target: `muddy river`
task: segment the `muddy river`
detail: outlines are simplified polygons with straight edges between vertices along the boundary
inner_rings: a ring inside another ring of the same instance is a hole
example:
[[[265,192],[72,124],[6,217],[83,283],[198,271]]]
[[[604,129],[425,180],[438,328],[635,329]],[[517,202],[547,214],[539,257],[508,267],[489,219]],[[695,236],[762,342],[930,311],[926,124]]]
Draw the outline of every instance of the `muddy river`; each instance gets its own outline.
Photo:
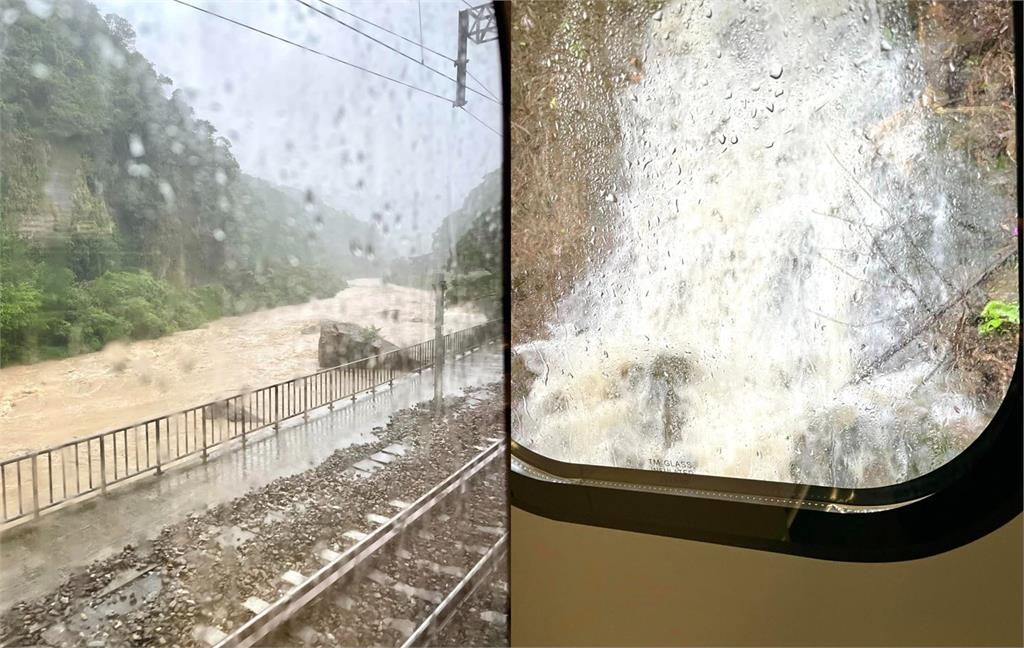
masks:
[[[65,359],[0,369],[0,457],[5,458],[129,424],[159,415],[317,370],[318,321],[327,318],[379,327],[384,338],[400,346],[415,344],[433,336],[434,295],[429,291],[382,283],[376,279],[358,279],[334,297],[217,320],[195,330],[183,331],[158,339],[111,345],[99,352]],[[458,330],[484,322],[486,318],[470,306],[458,306],[445,310],[445,332]]]

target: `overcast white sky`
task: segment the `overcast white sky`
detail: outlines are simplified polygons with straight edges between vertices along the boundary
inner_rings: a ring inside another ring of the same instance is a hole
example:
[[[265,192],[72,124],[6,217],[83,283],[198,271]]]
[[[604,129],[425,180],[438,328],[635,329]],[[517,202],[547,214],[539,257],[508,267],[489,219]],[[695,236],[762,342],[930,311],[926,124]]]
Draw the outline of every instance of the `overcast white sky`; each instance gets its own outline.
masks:
[[[501,164],[501,138],[448,103],[252,32],[168,0],[92,0],[102,13],[116,13],[127,19],[137,31],[136,48],[188,95],[198,117],[209,120],[227,137],[244,172],[314,194],[332,206],[368,221],[379,211],[392,225],[393,244],[403,252],[434,230],[444,216],[459,207],[465,194]],[[456,85],[292,0],[186,0],[204,8],[453,99]],[[419,9],[417,1],[358,2],[327,0],[333,4],[419,42]],[[428,47],[455,58],[458,11],[467,5],[455,0],[422,0],[422,40]],[[469,70],[499,98],[501,87],[497,42],[469,45]],[[419,59],[420,48],[325,6],[318,0],[305,1]],[[470,91],[466,108],[500,133],[501,106]],[[424,61],[454,78],[453,63],[427,52]]]

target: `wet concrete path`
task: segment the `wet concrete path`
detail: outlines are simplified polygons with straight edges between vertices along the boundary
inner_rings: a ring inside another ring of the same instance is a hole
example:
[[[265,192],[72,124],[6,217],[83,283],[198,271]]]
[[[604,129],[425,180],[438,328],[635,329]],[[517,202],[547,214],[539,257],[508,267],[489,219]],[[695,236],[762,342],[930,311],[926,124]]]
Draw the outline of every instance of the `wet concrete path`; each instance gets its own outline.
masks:
[[[234,443],[212,454],[204,465],[200,458],[169,469],[161,476],[147,475],[102,495],[69,505],[0,534],[0,612],[20,601],[34,598],[53,590],[70,572],[120,551],[127,544],[140,545],[155,537],[163,527],[185,518],[188,514],[225,502],[283,476],[296,474],[319,463],[337,449],[374,441],[373,428],[386,424],[392,412],[431,398],[434,390],[431,371],[399,381],[393,387],[352,401],[340,401],[333,412],[323,408],[312,413],[308,423],[299,419],[283,424],[279,433],[268,430],[250,435],[246,448]],[[483,349],[447,365],[444,388],[446,395],[460,394],[464,388],[501,380],[503,365],[497,346]]]

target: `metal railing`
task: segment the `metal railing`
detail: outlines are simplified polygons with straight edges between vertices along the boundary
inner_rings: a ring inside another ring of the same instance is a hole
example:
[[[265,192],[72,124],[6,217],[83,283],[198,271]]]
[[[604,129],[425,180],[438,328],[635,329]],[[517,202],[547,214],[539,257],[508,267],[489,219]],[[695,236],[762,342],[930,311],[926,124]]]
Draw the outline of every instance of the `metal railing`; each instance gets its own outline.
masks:
[[[299,416],[307,419],[310,411],[372,391],[403,376],[430,368],[434,362],[435,340],[431,339],[409,347],[362,359],[109,431],[73,440],[61,445],[28,453],[0,462],[1,525],[40,512],[97,491],[105,492],[110,486],[148,472],[159,475],[167,465],[200,453],[205,462],[211,449],[240,437],[243,448],[249,434],[273,426],[275,431],[283,421]],[[489,322],[443,336],[444,353],[459,354],[474,350],[489,340],[500,338],[502,329],[499,320]]]

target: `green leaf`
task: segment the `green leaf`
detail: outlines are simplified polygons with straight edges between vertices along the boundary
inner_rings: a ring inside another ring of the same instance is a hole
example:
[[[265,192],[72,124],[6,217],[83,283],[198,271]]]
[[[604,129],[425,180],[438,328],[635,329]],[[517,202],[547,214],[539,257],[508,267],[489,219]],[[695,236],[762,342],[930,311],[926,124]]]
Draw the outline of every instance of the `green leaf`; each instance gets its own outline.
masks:
[[[999,329],[1003,323],[1003,319],[997,317],[989,319],[981,323],[978,328],[980,334],[986,334]]]
[[[979,334],[983,335],[1000,329],[1005,321],[1014,324],[1020,325],[1020,311],[1019,304],[1015,303],[1008,303],[996,300],[988,302],[982,311],[981,316],[983,320],[978,328]]]
[[[1015,303],[1008,303],[1000,301],[991,301],[986,304],[981,314],[982,318],[988,318],[997,317],[1006,319],[1013,323],[1020,324],[1020,311],[1019,304]]]

